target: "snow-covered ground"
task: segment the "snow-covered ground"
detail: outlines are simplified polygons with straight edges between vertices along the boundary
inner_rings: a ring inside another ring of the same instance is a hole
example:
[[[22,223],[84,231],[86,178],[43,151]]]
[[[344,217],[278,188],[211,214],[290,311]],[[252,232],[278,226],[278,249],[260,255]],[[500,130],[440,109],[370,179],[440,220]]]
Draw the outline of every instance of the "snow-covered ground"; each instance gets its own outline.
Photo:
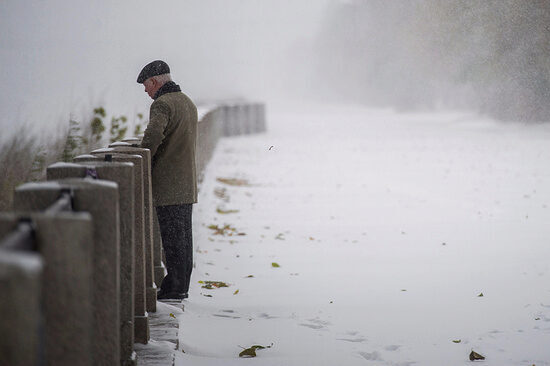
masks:
[[[207,170],[194,213],[196,266],[184,313],[180,315],[180,349],[176,355],[176,365],[467,365],[472,349],[486,357],[485,365],[550,365],[550,125],[505,124],[457,113],[400,114],[387,110],[371,110],[359,107],[337,107],[317,106],[300,110],[282,105],[269,109],[267,134],[222,139]],[[256,344],[273,347],[258,351],[255,359],[238,358],[239,351]],[[217,235],[208,226],[228,224],[237,230],[230,236]],[[204,289],[198,281],[224,281],[228,288]],[[250,185],[226,185],[215,178],[245,179]]]

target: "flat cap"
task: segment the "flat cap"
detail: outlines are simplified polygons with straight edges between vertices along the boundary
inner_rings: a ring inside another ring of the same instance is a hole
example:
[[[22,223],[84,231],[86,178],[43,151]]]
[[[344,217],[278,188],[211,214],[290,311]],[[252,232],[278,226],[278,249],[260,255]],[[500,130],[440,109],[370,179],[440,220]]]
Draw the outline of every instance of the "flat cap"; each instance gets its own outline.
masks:
[[[155,60],[146,65],[141,71],[137,79],[137,83],[141,84],[150,77],[158,75],[166,74],[170,73],[170,69],[167,63],[161,60]]]

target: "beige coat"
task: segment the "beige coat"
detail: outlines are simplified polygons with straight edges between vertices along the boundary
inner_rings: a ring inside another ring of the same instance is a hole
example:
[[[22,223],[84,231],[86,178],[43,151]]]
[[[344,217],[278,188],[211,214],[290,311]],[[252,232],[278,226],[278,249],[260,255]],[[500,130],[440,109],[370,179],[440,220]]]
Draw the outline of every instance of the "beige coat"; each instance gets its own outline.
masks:
[[[198,119],[196,105],[181,91],[169,92],[160,94],[151,105],[149,122],[145,131],[141,147],[150,149],[152,158],[152,178],[153,200],[155,206],[197,203],[197,186],[195,154],[196,153],[197,129]]]

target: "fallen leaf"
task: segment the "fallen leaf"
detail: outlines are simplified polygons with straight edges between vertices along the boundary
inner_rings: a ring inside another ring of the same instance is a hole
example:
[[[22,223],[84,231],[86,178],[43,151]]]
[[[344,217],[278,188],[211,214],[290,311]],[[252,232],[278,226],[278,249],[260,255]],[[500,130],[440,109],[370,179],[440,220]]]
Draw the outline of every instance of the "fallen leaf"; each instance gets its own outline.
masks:
[[[238,289],[232,294],[235,295],[239,293],[239,289]]]
[[[277,240],[286,240],[284,239],[284,235],[283,233],[279,233],[275,238]]]
[[[273,268],[278,268],[281,266],[277,263],[275,262],[271,262],[273,263],[271,264]]]
[[[212,224],[208,226],[208,228],[214,231],[213,235],[231,236],[236,233],[238,232],[235,228],[228,224],[224,224],[224,226],[220,226]]]
[[[202,288],[209,289],[219,288],[224,287],[228,287],[230,286],[225,283],[220,281],[198,281],[198,283],[203,284]]]
[[[204,297],[214,297],[212,295],[208,294],[203,294]]]
[[[485,357],[472,350],[469,356],[469,358],[471,361],[480,360],[485,360]]]
[[[240,211],[238,210],[234,210],[228,209],[230,210],[225,210],[219,207],[216,209],[217,213],[222,214],[226,214],[237,213]]]
[[[534,319],[536,320],[540,320],[542,318],[538,317],[536,318]]]
[[[254,276],[253,275],[249,275],[244,278],[254,278]]]
[[[256,349],[254,348],[249,348],[245,349],[239,353],[239,357],[247,358],[256,357]]]
[[[264,349],[271,348],[273,344],[272,344],[268,346],[254,345],[248,348],[244,349],[239,353],[239,357],[249,358],[258,356],[256,354],[256,350],[260,350]]]
[[[477,296],[480,297],[484,297],[483,293],[481,293]]]
[[[172,313],[170,313],[169,316],[173,318],[176,318],[174,314]]]
[[[456,344],[461,343],[461,341],[459,338],[458,340],[454,340],[451,342],[456,343],[458,343]]]
[[[247,180],[234,178],[223,178],[220,177],[216,178],[217,181],[228,185],[235,186],[250,186],[250,185]]]
[[[227,191],[226,188],[215,188],[214,191],[215,196],[219,198],[224,200],[228,200],[230,198],[226,195]]]

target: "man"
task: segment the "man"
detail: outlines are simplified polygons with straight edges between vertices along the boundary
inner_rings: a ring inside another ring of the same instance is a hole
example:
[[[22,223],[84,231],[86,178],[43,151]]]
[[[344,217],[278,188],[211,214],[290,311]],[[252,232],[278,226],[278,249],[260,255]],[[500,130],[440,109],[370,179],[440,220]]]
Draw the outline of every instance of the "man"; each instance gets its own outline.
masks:
[[[150,149],[152,160],[152,178],[153,200],[157,213],[166,260],[167,274],[157,295],[157,299],[183,299],[188,297],[189,283],[193,265],[192,224],[192,204],[197,202],[197,187],[195,157],[198,118],[196,106],[171,79],[169,66],[163,61],[157,60],[146,65],[139,74],[137,82],[144,85],[145,90],[154,101],[151,106],[149,121],[140,147]]]

